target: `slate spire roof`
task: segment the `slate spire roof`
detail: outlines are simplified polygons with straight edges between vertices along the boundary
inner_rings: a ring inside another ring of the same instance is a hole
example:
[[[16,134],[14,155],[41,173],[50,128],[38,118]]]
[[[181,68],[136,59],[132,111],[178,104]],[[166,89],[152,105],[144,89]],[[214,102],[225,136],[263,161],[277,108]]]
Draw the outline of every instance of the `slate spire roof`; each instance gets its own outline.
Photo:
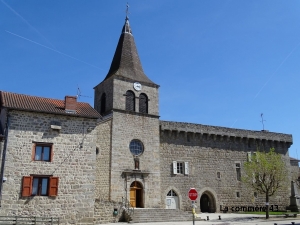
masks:
[[[131,28],[130,29],[129,19],[126,15],[125,23],[122,29],[122,31],[111,65],[110,69],[104,80],[105,80],[111,77],[117,77],[135,82],[135,81],[152,86],[158,86],[149,79],[145,74],[142,67],[138,54]]]

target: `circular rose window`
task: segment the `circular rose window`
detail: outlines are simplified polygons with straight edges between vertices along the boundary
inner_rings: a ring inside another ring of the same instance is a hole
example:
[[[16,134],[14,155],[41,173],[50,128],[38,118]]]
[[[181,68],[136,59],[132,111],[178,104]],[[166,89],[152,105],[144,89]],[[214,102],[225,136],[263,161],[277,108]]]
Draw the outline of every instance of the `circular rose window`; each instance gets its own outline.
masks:
[[[131,141],[129,147],[131,153],[135,156],[141,155],[143,153],[144,149],[143,143],[140,141],[135,139]]]

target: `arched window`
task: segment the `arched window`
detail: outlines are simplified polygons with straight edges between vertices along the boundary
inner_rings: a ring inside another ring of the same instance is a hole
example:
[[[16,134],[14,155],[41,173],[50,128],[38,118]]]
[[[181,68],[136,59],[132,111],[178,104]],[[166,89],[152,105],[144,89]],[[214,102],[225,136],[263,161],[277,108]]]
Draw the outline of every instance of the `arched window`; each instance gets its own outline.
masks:
[[[168,196],[177,196],[177,194],[174,190],[170,190],[167,195]]]
[[[141,93],[139,97],[139,112],[142,113],[148,113],[148,98],[146,94],[142,93]]]
[[[106,109],[106,95],[104,92],[101,97],[100,111],[100,115],[101,114],[105,113]]]
[[[135,111],[135,94],[131,91],[127,91],[126,94],[126,110],[131,111]]]

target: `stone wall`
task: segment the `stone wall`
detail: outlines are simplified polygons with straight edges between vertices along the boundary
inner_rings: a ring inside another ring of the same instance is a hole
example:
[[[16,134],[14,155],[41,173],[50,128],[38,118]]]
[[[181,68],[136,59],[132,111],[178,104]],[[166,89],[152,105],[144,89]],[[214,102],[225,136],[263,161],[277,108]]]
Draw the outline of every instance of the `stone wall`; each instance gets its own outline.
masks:
[[[3,186],[1,215],[7,215],[53,217],[60,217],[61,224],[77,224],[81,223],[88,224],[92,224],[94,219],[95,179],[96,146],[95,119],[89,119],[72,116],[67,116],[29,112],[24,112],[12,110],[10,112],[11,120],[9,132],[4,175],[7,179]],[[22,177],[32,175],[52,175],[59,178],[58,193],[56,197],[41,196],[21,197]],[[32,156],[33,142],[38,142],[53,143],[53,151],[54,153],[52,162],[40,161],[33,161]],[[53,130],[50,127],[50,121],[59,121],[61,124],[61,131]],[[88,132],[88,128],[93,129]]]
[[[101,102],[101,97],[104,92],[106,95],[106,112],[111,112],[113,108],[113,78],[110,78],[106,80],[97,85],[94,89],[94,107],[100,114]]]
[[[122,202],[116,202],[101,200],[95,200],[95,214],[94,212],[95,217],[94,224],[113,223],[115,223],[119,221],[123,211],[122,204]],[[113,212],[116,208],[118,212],[118,215],[114,215]]]
[[[111,187],[111,200],[116,201],[120,201],[122,197],[129,199],[130,184],[134,181],[139,181],[143,187],[143,197],[144,207],[150,208],[153,207],[160,207],[161,202],[160,195],[160,166],[159,143],[159,122],[157,118],[148,117],[143,115],[133,115],[129,113],[124,113],[114,112],[113,118],[112,143]],[[146,175],[137,174],[136,176],[132,175],[128,177],[124,176],[124,171],[132,171],[134,168],[134,156],[130,153],[129,144],[134,139],[138,139],[144,144],[144,153],[139,156],[140,164],[140,171],[148,174]]]
[[[139,109],[139,104],[138,98],[141,93],[145,93],[148,97],[148,114],[150,115],[154,115],[158,116],[159,114],[159,108],[158,103],[159,103],[158,99],[159,97],[158,92],[158,88],[151,87],[146,85],[143,85],[141,91],[136,91],[133,87],[133,83],[135,82],[126,82],[121,80],[115,79],[114,80],[114,89],[113,96],[114,94],[113,103],[113,109],[124,110],[125,110],[126,96],[124,96],[128,90],[130,90],[134,92],[136,99],[136,103],[135,108],[137,113]]]
[[[241,167],[241,172],[243,175],[243,163],[247,161],[247,156],[248,152],[255,152],[258,148],[267,150],[274,146],[276,151],[282,154],[283,159],[287,165],[290,165],[288,153],[288,149],[292,140],[291,135],[280,134],[268,132],[260,132],[234,129],[219,127],[213,127],[195,124],[160,121],[160,146],[161,168],[162,205],[165,205],[166,194],[172,189],[178,194],[180,201],[180,207],[185,210],[190,208],[191,204],[187,194],[190,188],[197,188],[199,196],[197,202],[198,211],[200,208],[200,198],[203,193],[207,194],[214,204],[214,210],[219,211],[221,206],[227,206],[256,205],[263,206],[265,202],[265,196],[259,194],[254,198],[254,191],[243,185],[242,181],[237,181],[236,163],[240,163]],[[278,192],[277,195],[271,198],[270,204],[280,205],[280,209],[284,209],[288,205],[289,191],[289,187],[285,187],[283,190]],[[189,175],[177,174],[173,174],[173,161],[184,162],[188,162],[189,166]],[[289,174],[291,174],[291,169],[289,166]],[[238,191],[240,198],[236,195]]]
[[[98,151],[96,155],[96,187],[95,198],[100,200],[102,201],[106,201],[110,200],[110,180],[111,158],[111,132],[112,118],[108,118],[108,119],[99,122],[97,128],[97,147]]]

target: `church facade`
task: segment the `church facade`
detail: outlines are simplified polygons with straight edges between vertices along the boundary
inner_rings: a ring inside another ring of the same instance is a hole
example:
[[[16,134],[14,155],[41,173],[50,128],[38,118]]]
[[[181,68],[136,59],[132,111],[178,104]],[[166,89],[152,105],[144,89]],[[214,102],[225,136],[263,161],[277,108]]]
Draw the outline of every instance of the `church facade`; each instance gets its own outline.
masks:
[[[218,212],[239,207],[262,207],[265,203],[265,196],[255,192],[244,185],[241,180],[243,173],[243,165],[257,149],[266,150],[273,148],[280,153],[288,168],[288,176],[291,181],[298,176],[298,161],[289,157],[288,150],[292,143],[292,135],[262,131],[255,131],[188,123],[165,121],[159,120],[159,86],[149,79],[143,71],[128,19],[126,18],[110,69],[103,81],[94,87],[94,108],[86,103],[77,102],[76,97],[66,96],[64,100],[50,99],[1,91],[1,112],[0,116],[1,126],[0,146],[1,154],[1,202],[0,215],[19,215],[60,217],[63,224],[93,224],[116,221],[120,215],[123,205],[127,203],[136,208],[154,208],[191,210],[191,203],[187,195],[190,188],[196,188],[199,196],[196,202],[198,212]],[[289,204],[290,186],[280,191],[270,200],[270,204],[283,211]],[[112,215],[117,209],[119,216]]]

